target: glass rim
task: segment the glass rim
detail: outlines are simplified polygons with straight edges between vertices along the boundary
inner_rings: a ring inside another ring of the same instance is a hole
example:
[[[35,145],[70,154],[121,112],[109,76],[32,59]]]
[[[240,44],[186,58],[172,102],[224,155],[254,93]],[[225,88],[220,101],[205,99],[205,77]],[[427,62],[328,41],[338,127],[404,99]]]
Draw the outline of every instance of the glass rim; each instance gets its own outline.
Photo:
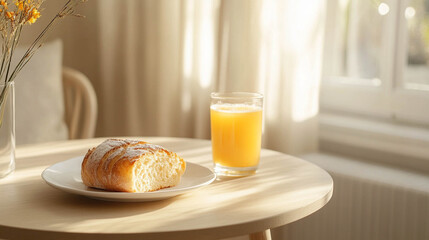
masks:
[[[263,95],[259,93],[255,92],[212,92],[211,94],[211,98],[214,99],[263,99]]]

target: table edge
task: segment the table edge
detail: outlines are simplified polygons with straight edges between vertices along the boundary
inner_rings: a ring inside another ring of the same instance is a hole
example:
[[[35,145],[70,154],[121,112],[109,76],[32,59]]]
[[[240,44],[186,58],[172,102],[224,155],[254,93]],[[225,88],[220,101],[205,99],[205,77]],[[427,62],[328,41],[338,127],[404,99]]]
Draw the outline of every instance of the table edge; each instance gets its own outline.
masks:
[[[254,221],[231,225],[219,226],[211,228],[184,230],[164,232],[123,233],[92,233],[53,231],[34,229],[30,229],[4,225],[0,225],[0,238],[13,239],[33,239],[37,238],[50,239],[63,239],[65,240],[78,238],[83,240],[88,239],[88,240],[99,239],[113,240],[126,238],[131,240],[144,238],[147,239],[171,239],[172,236],[177,239],[188,239],[191,237],[201,239],[212,239],[232,237],[249,234],[255,232],[260,232],[268,229],[282,226],[293,222],[308,216],[324,207],[329,202],[332,197],[334,183],[332,177],[323,169],[314,163],[277,151],[263,148],[262,150],[283,154],[293,158],[296,158],[323,170],[330,179],[331,186],[324,196],[305,207],[305,211],[302,209],[296,209],[292,212],[299,211],[301,212],[298,214],[283,213]],[[134,137],[124,137],[129,138],[160,139],[165,138],[192,141],[205,141],[207,144],[211,141],[207,139],[181,138],[169,137],[158,137],[154,136],[150,137],[136,136]],[[98,138],[73,140],[74,142],[78,141],[82,142],[107,139],[109,137],[102,137]],[[17,149],[24,149],[28,147],[47,144],[43,143],[41,144],[23,145]],[[57,143],[65,143],[69,141],[57,141]],[[252,229],[251,233],[246,229]]]

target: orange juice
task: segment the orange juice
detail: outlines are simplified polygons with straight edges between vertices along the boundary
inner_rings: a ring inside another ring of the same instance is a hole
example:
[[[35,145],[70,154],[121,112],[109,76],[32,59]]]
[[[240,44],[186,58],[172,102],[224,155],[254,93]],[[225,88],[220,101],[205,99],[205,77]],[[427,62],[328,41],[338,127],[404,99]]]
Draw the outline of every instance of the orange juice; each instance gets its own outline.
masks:
[[[211,131],[213,158],[215,164],[225,167],[236,168],[242,168],[257,167],[259,161],[261,145],[262,117],[262,107],[245,105],[243,104],[219,104],[211,106]]]

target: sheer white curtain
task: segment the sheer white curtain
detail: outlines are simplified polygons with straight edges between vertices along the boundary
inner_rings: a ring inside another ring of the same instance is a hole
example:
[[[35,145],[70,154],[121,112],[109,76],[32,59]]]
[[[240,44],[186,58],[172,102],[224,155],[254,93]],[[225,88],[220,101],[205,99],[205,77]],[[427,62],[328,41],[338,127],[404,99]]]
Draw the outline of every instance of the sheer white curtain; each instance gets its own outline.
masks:
[[[208,112],[209,94],[212,90],[215,82],[217,50],[216,34],[219,2],[215,1],[149,1],[127,0],[123,1],[109,0],[102,0],[99,5],[100,20],[109,19],[108,23],[100,29],[100,50],[101,83],[98,87],[104,94],[101,100],[103,107],[101,114],[103,135],[151,135],[180,136],[204,138],[209,136],[209,128],[207,124],[209,120]]]
[[[89,2],[92,12],[88,13],[84,29],[65,40],[65,62],[82,70],[91,77],[98,95],[100,111],[97,136],[152,136],[156,135],[205,138],[210,138],[209,95],[212,91],[256,91],[265,94],[265,106],[264,147],[295,154],[317,149],[317,135],[318,95],[323,45],[325,0],[306,0],[302,1],[286,0],[214,0],[210,1],[192,0],[97,0]],[[93,47],[81,49],[67,50],[79,43]],[[69,29],[77,29],[81,21],[74,21]],[[86,33],[90,35],[86,39],[81,36]]]
[[[270,148],[293,154],[297,154],[316,150],[318,145],[318,123],[317,119],[318,109],[319,84],[321,76],[321,60],[323,47],[325,0],[307,0],[303,1],[283,0],[259,1],[223,1],[222,15],[220,32],[221,36],[219,90],[236,90],[257,91],[265,94],[265,109],[264,146]]]

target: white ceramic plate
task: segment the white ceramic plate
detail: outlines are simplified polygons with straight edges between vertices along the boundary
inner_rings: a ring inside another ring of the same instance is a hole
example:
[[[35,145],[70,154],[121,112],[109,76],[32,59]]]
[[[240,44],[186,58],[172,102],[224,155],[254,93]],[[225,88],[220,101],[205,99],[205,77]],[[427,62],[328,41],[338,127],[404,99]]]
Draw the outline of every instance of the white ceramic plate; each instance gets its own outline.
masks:
[[[181,179],[181,181],[176,187],[167,188],[152,192],[142,193],[112,192],[88,187],[83,184],[81,177],[81,164],[84,156],[80,156],[53,165],[44,170],[41,177],[51,186],[66,192],[81,195],[92,198],[110,201],[133,202],[139,202],[160,200],[170,198],[209,184],[216,179],[216,175],[209,169],[203,166],[194,163],[186,162],[186,170]]]

